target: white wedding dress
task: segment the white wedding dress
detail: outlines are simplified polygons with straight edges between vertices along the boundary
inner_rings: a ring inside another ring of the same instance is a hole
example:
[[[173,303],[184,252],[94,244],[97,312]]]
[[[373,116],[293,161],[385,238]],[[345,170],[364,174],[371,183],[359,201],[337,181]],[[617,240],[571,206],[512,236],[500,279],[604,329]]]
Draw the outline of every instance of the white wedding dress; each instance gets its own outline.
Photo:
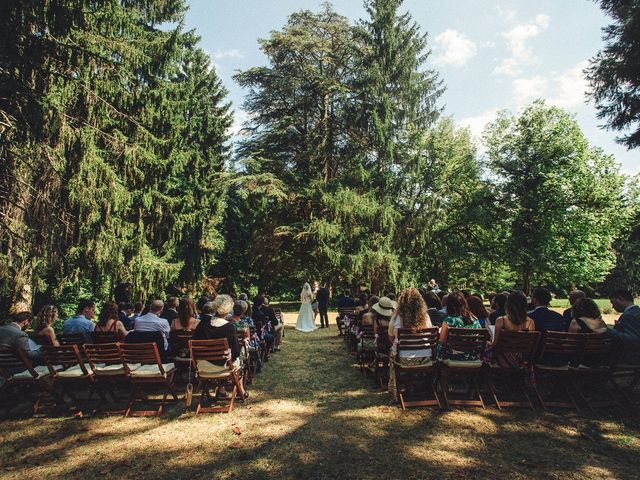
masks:
[[[297,320],[296,325],[296,330],[304,332],[311,332],[317,329],[314,319],[314,313],[312,307],[313,298],[310,294],[308,295],[302,295],[302,301]]]

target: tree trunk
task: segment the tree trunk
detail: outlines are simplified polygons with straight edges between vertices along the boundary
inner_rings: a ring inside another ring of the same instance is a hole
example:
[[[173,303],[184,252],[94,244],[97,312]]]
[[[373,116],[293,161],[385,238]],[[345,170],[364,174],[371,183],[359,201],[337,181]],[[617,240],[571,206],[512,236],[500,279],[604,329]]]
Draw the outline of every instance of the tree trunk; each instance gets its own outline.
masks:
[[[531,280],[532,268],[529,266],[525,266],[523,270],[523,290],[524,292],[528,297],[531,293]]]

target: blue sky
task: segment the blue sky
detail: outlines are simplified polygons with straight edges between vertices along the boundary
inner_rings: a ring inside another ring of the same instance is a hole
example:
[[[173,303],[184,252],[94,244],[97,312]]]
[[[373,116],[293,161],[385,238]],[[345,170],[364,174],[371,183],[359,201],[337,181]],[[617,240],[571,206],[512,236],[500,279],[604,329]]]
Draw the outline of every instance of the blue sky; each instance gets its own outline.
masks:
[[[616,133],[600,128],[593,105],[586,103],[585,92],[587,88],[582,72],[588,61],[603,45],[601,28],[610,22],[594,2],[587,0],[513,0],[509,1],[485,0],[406,0],[401,8],[410,12],[423,31],[428,32],[432,53],[428,66],[438,71],[447,88],[439,103],[459,124],[468,126],[474,135],[480,135],[484,126],[501,108],[516,111],[536,98],[542,98],[573,113],[590,143],[615,156],[625,173],[640,173],[640,150],[630,151],[615,143]],[[201,45],[210,55],[229,93],[236,115],[236,127],[247,117],[241,109],[244,92],[231,78],[235,71],[266,64],[266,59],[259,48],[258,39],[268,37],[270,32],[283,27],[290,13],[303,9],[318,10],[323,2],[308,0],[189,0],[190,9],[186,17],[186,28],[195,28],[202,38]],[[332,3],[337,12],[353,20],[366,17],[362,0],[337,0]]]

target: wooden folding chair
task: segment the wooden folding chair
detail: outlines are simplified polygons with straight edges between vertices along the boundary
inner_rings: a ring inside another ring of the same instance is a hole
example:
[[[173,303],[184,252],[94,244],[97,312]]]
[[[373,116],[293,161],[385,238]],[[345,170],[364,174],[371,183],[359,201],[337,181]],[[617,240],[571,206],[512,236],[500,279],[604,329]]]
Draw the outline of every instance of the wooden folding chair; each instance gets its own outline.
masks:
[[[173,388],[177,371],[173,363],[162,363],[161,357],[156,344],[157,343],[141,343],[121,344],[120,349],[125,370],[131,385],[131,394],[124,416],[143,416],[162,415],[167,397],[170,393],[177,404],[178,399]],[[143,391],[146,387],[156,387],[164,386],[164,393],[157,410],[141,410],[133,411],[133,406],[138,399],[144,400]]]
[[[245,342],[245,330],[240,330],[236,332],[237,341],[240,351],[240,365],[241,377],[243,381],[250,380],[251,371],[249,367],[249,352],[247,346]]]
[[[94,331],[91,333],[92,339],[94,344],[117,343],[119,340],[117,332],[109,331],[105,332],[101,331]]]
[[[81,333],[69,333],[67,334],[59,334],[58,339],[60,345],[78,345],[80,348],[85,342],[85,336]]]
[[[188,343],[193,337],[193,331],[181,330],[171,330],[169,340],[170,349],[173,355],[173,361],[180,374],[188,370],[191,359],[189,355],[189,347]]]
[[[34,367],[27,355],[22,349],[15,349],[4,346],[0,346],[0,376],[4,378],[5,382],[1,389],[4,392],[14,392],[9,397],[8,402],[11,406],[18,403],[15,399],[21,399],[21,393],[26,392],[29,396],[31,400],[31,409],[33,414],[37,414],[39,410],[44,394],[48,394],[53,398],[56,405],[61,401],[55,394],[52,388],[49,369],[45,366],[38,366]],[[13,408],[10,407],[5,410],[5,416],[9,414]]]
[[[535,384],[531,379],[533,368],[533,361],[540,337],[540,332],[518,331],[501,330],[498,342],[494,347],[494,358],[489,371],[488,384],[498,409],[505,407],[523,407],[534,408],[526,388],[527,383],[538,395]],[[527,402],[498,400],[496,382],[500,382],[501,386],[505,387],[512,393],[518,392],[522,393]]]
[[[571,379],[574,374],[573,367],[577,366],[584,339],[584,334],[552,331],[545,331],[542,337],[538,354],[535,363],[536,382],[541,384],[536,390],[540,403],[546,411],[548,407],[571,408],[580,410],[571,392]],[[564,402],[557,398],[558,391],[562,391],[568,400]],[[544,397],[551,397],[549,400]]]
[[[42,346],[41,349],[50,374],[51,384],[52,389],[60,388],[60,393],[59,397],[63,402],[65,393],[71,399],[80,414],[87,412],[88,402],[91,400],[94,389],[94,375],[87,368],[77,345],[63,345],[59,346]],[[79,385],[88,387],[89,392],[86,399],[81,405],[76,396],[75,391]]]
[[[233,409],[235,398],[238,393],[244,395],[244,390],[238,373],[234,368],[231,362],[227,360],[227,352],[229,348],[226,338],[222,339],[202,340],[193,340],[189,342],[191,356],[197,378],[196,392],[201,391],[200,399],[196,409],[196,416],[200,413],[230,413]],[[229,403],[225,406],[218,406],[204,407],[203,404],[206,398],[210,398],[209,393],[210,388],[214,385],[214,391],[219,387],[226,387],[229,383],[234,386],[229,397],[224,400]]]
[[[359,339],[357,342],[357,360],[360,368],[360,372],[366,377],[369,370],[374,369],[375,351],[375,337],[372,325],[360,325],[357,335]]]
[[[438,328],[412,329],[400,328],[398,334],[397,355],[393,361],[397,398],[403,410],[407,407],[420,406],[442,406],[436,389],[437,367],[436,355],[439,336]],[[426,397],[408,401],[407,391],[416,384],[430,388],[433,398]]]
[[[482,353],[489,338],[489,333],[486,329],[458,328],[448,328],[446,341],[442,346],[442,360],[439,367],[439,378],[443,396],[447,409],[452,405],[485,407],[478,380],[486,381],[486,375],[483,368],[484,364],[480,358]],[[449,390],[453,385],[452,379],[457,377],[472,380],[476,395],[476,399],[449,399]],[[469,360],[461,360],[451,359],[453,355],[469,356]]]
[[[635,388],[640,381],[640,364],[628,363],[614,362],[612,369],[612,381],[615,387],[626,403],[631,406],[636,406],[637,402],[633,400],[633,395]]]
[[[573,369],[572,384],[581,398],[592,412],[598,407],[621,406],[617,399],[607,387],[610,381],[615,386],[612,376],[612,367],[615,343],[612,338],[605,332],[585,334],[584,339],[577,366]],[[604,399],[598,400],[592,400],[590,393],[603,394]]]
[[[345,333],[344,338],[348,348],[351,354],[357,354],[357,342],[356,337],[359,326],[359,315],[352,311],[346,314],[347,319],[347,323],[345,325]]]
[[[339,331],[339,335],[343,335],[343,329],[345,325],[345,323],[344,318],[349,316],[353,314],[354,310],[355,310],[354,307],[339,307],[338,310],[338,316],[337,323]]]
[[[120,348],[120,344],[115,343],[109,344],[85,344],[83,348],[95,380],[95,388],[102,398],[106,399],[105,393],[109,393],[114,401],[119,400],[115,392],[118,385],[128,384],[128,377],[127,372],[123,363]],[[125,409],[120,410],[108,411],[105,413],[124,413]]]

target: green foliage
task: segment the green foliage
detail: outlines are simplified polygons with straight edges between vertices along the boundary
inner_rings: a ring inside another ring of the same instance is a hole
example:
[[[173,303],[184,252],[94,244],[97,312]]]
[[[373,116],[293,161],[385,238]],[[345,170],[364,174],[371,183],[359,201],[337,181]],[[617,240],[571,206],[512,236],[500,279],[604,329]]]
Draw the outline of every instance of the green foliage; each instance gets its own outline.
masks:
[[[629,148],[637,148],[640,144],[640,75],[638,68],[640,61],[640,38],[638,34],[640,27],[640,4],[635,0],[599,0],[598,2],[604,11],[613,18],[613,22],[603,29],[606,45],[592,60],[586,74],[591,86],[591,94],[595,101],[599,118],[606,120],[606,125],[611,129],[625,133],[618,140]]]
[[[601,281],[613,265],[614,255],[611,246],[620,228],[623,210],[622,193],[623,181],[612,158],[595,149],[590,149],[575,120],[561,109],[546,106],[544,102],[536,101],[516,117],[504,112],[488,128],[485,136],[489,152],[489,165],[495,177],[498,204],[504,209],[502,221],[508,226],[505,258],[510,266],[520,274],[523,288],[528,292],[532,283],[558,285],[588,285]]]
[[[186,4],[181,0],[158,2],[109,0],[87,4],[67,1],[3,2],[0,6],[3,41],[0,50],[0,116],[4,121],[0,156],[6,160],[0,168],[0,224],[0,252],[7,257],[7,272],[3,280],[6,303],[27,300],[31,292],[56,298],[65,284],[88,281],[95,297],[107,298],[117,280],[131,280],[138,295],[160,294],[173,281],[190,290],[209,271],[225,243],[217,230],[225,203],[226,182],[221,180],[228,154],[226,131],[231,122],[225,91],[193,33],[181,30]]]

